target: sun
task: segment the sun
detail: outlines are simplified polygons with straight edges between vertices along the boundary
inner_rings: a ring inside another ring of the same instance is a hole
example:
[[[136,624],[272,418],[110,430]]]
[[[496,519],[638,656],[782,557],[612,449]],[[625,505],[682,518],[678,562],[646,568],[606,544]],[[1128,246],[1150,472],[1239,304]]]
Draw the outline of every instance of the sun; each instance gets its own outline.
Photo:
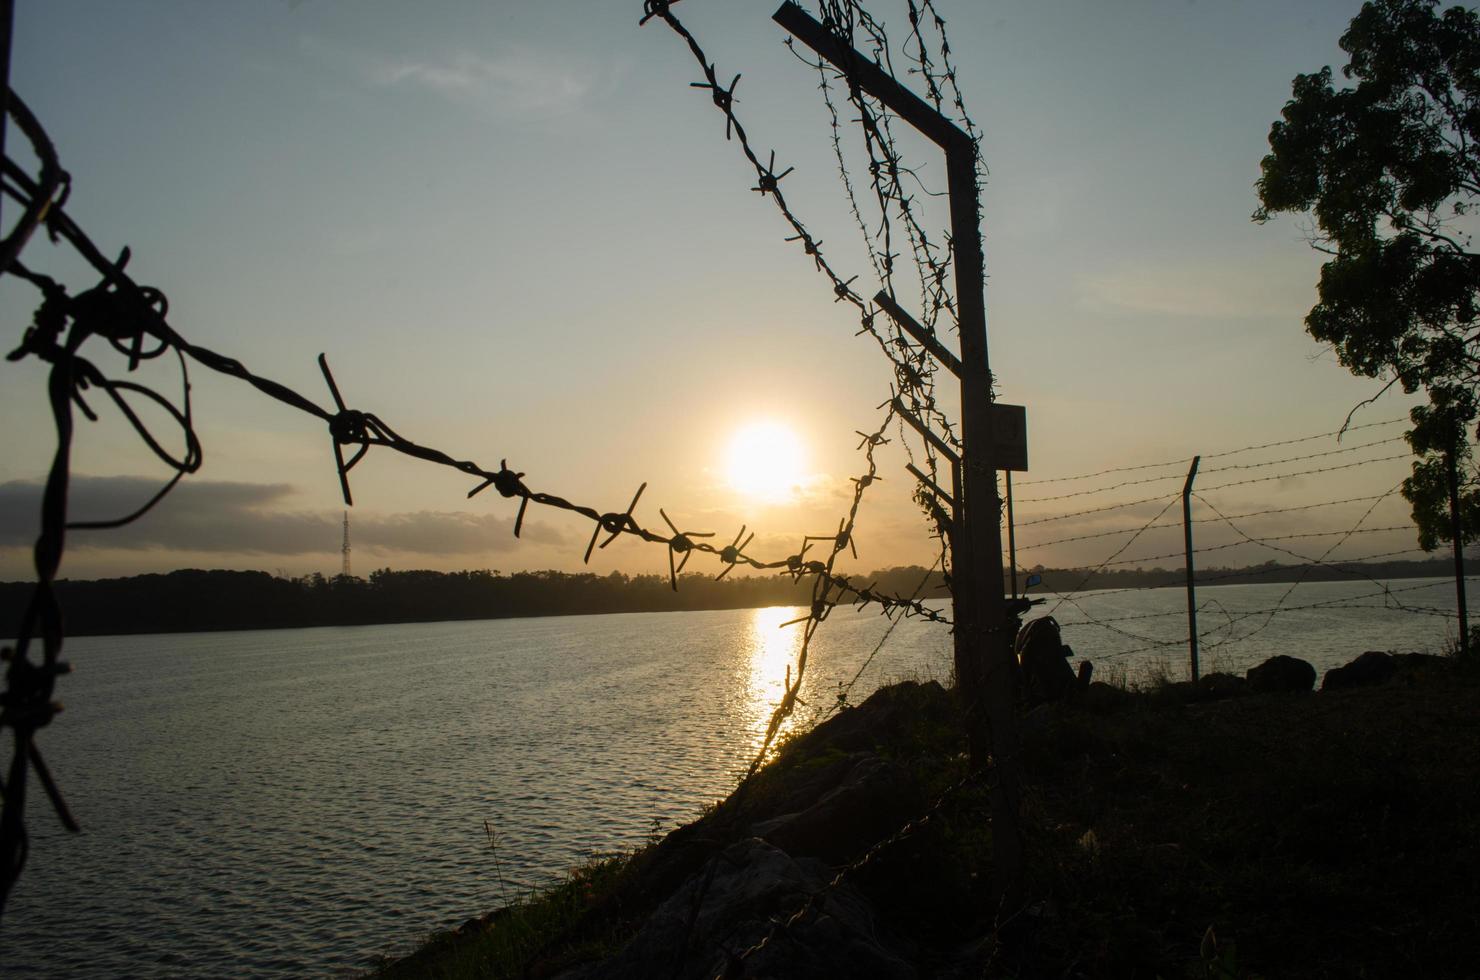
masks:
[[[730,440],[725,460],[725,475],[730,486],[739,493],[755,500],[767,502],[781,502],[794,496],[803,481],[805,454],[802,442],[791,428],[777,421],[765,420],[750,423],[738,430]]]

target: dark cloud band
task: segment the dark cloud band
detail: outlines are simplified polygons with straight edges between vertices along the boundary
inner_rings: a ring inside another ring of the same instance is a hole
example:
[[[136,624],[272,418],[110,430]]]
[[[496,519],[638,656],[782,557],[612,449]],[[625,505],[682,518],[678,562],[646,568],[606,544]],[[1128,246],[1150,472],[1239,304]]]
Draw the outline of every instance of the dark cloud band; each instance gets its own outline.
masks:
[[[273,508],[293,491],[290,485],[186,480],[142,520],[116,530],[70,533],[68,547],[296,556],[338,551],[342,531],[339,513],[294,512]],[[352,521],[356,550],[376,554],[468,555],[511,552],[520,544],[512,535],[512,519],[477,513],[425,511],[387,515],[355,515]],[[74,477],[71,485],[70,518],[81,521],[105,519],[128,513],[157,491],[159,484],[143,477]],[[0,547],[30,546],[37,531],[41,484],[27,481],[0,482]],[[563,544],[564,534],[544,523],[525,521],[523,539],[544,544]]]

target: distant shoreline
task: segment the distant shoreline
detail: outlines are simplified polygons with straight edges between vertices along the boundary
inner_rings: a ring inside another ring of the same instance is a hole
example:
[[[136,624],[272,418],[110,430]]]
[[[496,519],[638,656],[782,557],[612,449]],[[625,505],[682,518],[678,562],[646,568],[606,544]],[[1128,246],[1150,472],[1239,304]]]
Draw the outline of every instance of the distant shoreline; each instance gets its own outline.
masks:
[[[68,635],[81,636],[230,631],[443,622],[615,613],[705,611],[811,604],[811,578],[795,581],[787,575],[736,577],[718,581],[707,575],[683,575],[675,592],[666,575],[578,574],[548,571],[501,574],[494,572],[376,571],[367,579],[315,575],[294,579],[275,577],[265,572],[186,569],[170,573],[97,580],[61,580],[55,583]],[[1453,577],[1453,565],[1446,559],[1422,561],[1283,566],[1271,563],[1244,569],[1210,568],[1196,572],[1196,586]],[[1034,569],[1042,578],[1032,594],[1113,589],[1148,589],[1185,586],[1183,569],[1142,569],[1092,573],[1085,569]],[[940,573],[909,565],[851,577],[883,594],[921,597],[925,602],[947,599]],[[32,590],[32,582],[0,582],[0,635],[14,637]],[[1020,569],[1018,583],[1021,589],[1030,571]]]

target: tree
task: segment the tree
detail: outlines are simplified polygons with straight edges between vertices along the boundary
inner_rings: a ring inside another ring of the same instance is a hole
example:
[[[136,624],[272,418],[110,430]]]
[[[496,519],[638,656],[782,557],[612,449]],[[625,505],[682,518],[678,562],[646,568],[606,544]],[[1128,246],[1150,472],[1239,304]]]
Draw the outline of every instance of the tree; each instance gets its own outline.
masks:
[[[1449,484],[1451,464],[1459,475],[1464,541],[1480,538],[1480,493],[1468,436],[1480,409],[1480,256],[1471,248],[1480,197],[1480,17],[1459,5],[1438,11],[1438,0],[1373,0],[1363,5],[1339,43],[1350,59],[1342,74],[1355,84],[1335,87],[1330,67],[1293,79],[1293,96],[1268,134],[1271,151],[1262,161],[1256,222],[1281,212],[1312,214],[1311,246],[1332,256],[1321,269],[1317,302],[1304,321],[1311,337],[1331,345],[1343,365],[1358,375],[1383,379],[1409,393],[1425,388],[1430,404],[1413,409],[1408,440],[1418,458],[1404,487],[1426,551],[1450,539]]]

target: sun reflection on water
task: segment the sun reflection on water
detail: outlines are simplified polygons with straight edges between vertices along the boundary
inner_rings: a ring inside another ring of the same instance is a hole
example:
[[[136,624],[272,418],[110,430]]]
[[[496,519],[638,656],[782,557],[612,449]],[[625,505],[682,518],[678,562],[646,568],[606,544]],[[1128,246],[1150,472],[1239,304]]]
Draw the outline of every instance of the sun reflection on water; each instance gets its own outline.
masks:
[[[794,670],[803,635],[803,622],[781,628],[782,624],[806,615],[803,607],[767,607],[753,610],[748,641],[749,676],[747,681],[745,716],[752,752],[759,750],[772,714],[784,693],[789,668]]]

